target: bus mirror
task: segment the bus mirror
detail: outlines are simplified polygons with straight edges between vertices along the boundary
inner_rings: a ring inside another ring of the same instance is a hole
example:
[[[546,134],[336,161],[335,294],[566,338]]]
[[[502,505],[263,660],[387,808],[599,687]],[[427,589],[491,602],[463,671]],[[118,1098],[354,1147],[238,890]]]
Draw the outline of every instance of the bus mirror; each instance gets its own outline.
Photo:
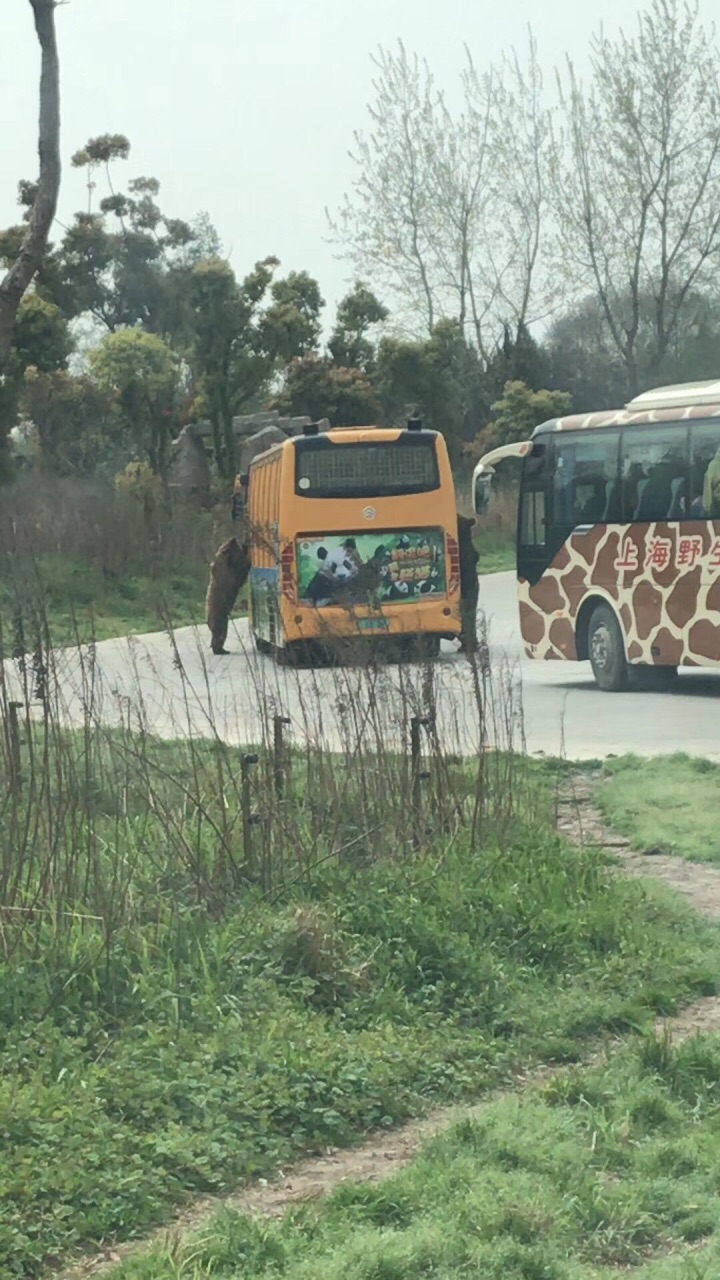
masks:
[[[475,477],[474,500],[474,508],[476,515],[481,516],[486,513],[489,505],[491,489],[492,479],[491,475],[479,475]]]

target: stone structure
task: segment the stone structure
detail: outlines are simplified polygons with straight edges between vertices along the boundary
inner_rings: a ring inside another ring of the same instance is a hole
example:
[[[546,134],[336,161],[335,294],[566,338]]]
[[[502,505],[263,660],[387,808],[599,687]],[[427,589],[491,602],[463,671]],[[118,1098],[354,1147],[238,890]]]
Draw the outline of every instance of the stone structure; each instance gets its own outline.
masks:
[[[168,485],[171,491],[192,499],[204,505],[208,503],[210,498],[211,479],[208,459],[202,435],[196,426],[188,425],[183,428],[176,440],[172,442],[168,474]]]
[[[238,451],[238,469],[241,474],[246,474],[251,463],[254,458],[275,444],[284,442],[287,438],[287,434],[280,428],[272,423],[261,428],[251,436],[243,438]]]
[[[281,433],[286,438],[301,434],[304,428],[313,421],[309,416],[282,417],[277,410],[233,417],[233,432],[237,441],[243,441],[255,436],[261,431],[270,427]],[[193,429],[203,438],[211,438],[212,428],[209,420],[196,423]],[[329,421],[325,418],[318,425],[321,432],[331,429]]]
[[[202,421],[184,427],[172,445],[168,473],[168,486],[171,492],[185,499],[189,498],[204,505],[209,503],[211,491],[211,471],[206,442],[213,436],[210,421]],[[246,473],[252,460],[271,446],[302,433],[304,427],[313,422],[310,417],[282,417],[276,410],[233,418],[233,430],[238,447],[238,472]],[[324,432],[330,429],[330,422],[325,418],[318,425],[318,430]]]

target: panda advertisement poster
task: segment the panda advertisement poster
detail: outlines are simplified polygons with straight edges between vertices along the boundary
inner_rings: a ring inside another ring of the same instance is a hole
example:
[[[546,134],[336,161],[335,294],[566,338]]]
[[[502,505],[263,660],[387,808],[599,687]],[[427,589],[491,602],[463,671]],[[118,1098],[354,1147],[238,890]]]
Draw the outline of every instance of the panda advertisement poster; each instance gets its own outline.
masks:
[[[297,546],[298,590],[300,601],[320,607],[333,605],[408,603],[445,594],[447,589],[443,530],[433,530],[376,532],[365,534],[336,534],[299,540]]]

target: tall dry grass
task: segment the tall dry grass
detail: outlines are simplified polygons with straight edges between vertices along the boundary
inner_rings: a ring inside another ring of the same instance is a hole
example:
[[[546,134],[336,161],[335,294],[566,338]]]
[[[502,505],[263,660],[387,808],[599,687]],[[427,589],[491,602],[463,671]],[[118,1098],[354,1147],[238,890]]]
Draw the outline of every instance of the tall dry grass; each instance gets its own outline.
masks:
[[[158,576],[179,566],[205,570],[210,556],[229,524],[228,501],[216,502],[210,511],[201,511],[181,500],[143,501],[143,495],[118,491],[112,483],[103,479],[61,478],[27,473],[0,491],[0,566],[7,565],[8,559],[20,559],[23,564],[60,555],[86,564],[99,565],[110,580],[139,567]]]
[[[510,839],[514,819],[536,801],[522,779],[524,741],[519,687],[514,672],[502,666],[491,672],[487,643],[476,660],[433,664],[392,664],[369,660],[327,670],[284,670],[250,652],[235,658],[237,678],[229,687],[207,665],[199,636],[178,640],[168,619],[166,635],[152,653],[130,640],[106,669],[92,644],[54,651],[40,612],[31,643],[22,650],[15,636],[0,632],[0,756],[3,784],[0,800],[0,946],[6,955],[47,945],[48,927],[59,938],[90,921],[109,950],[117,933],[153,919],[166,928],[190,909],[218,915],[240,899],[279,895],[296,882],[312,883],[313,868],[330,862],[357,867],[413,850],[418,858],[439,857],[461,831],[480,849],[491,828],[494,840]]]

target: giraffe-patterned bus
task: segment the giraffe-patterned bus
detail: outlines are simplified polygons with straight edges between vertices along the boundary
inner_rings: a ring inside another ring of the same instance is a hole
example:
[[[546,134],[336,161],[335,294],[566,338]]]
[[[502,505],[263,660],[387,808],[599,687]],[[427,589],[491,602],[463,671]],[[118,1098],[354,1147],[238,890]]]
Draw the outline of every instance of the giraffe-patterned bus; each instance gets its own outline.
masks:
[[[477,514],[485,512],[496,464],[508,457],[522,458],[517,547],[520,626],[527,655],[540,659],[590,660],[597,684],[606,691],[624,690],[639,673],[668,682],[680,667],[720,667],[720,381],[659,388],[637,397],[623,409],[555,419],[538,426],[531,439],[492,451],[478,463],[472,481]]]

